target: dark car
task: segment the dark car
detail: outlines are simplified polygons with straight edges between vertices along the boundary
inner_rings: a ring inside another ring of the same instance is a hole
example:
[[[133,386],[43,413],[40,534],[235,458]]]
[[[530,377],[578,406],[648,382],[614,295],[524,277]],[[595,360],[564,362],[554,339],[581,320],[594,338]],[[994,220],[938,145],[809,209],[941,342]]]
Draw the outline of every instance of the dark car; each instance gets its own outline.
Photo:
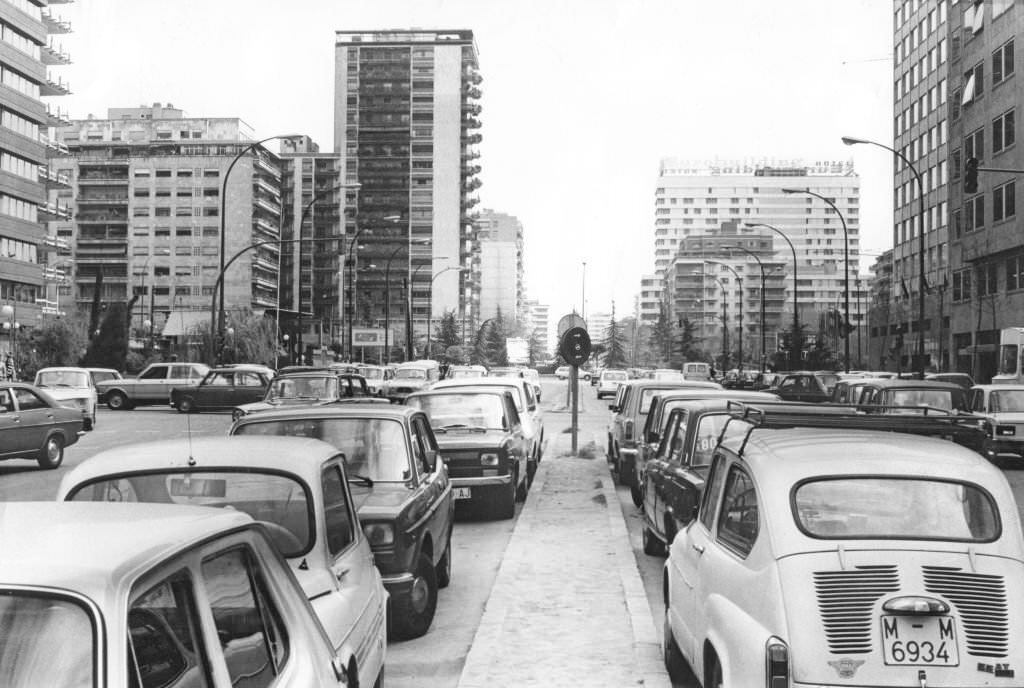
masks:
[[[911,379],[875,379],[868,381],[862,386],[860,396],[856,401],[864,411],[872,413],[899,414],[957,413],[969,411],[967,392],[963,387],[956,383]]]
[[[412,638],[425,634],[433,621],[438,589],[449,585],[451,574],[451,537],[454,519],[454,501],[446,467],[438,459],[438,446],[426,414],[410,407],[387,404],[351,404],[274,410],[245,417],[235,422],[229,433],[233,435],[277,435],[310,437],[328,442],[343,452],[358,516],[391,599],[391,631],[396,638]]]
[[[260,400],[265,394],[270,382],[268,375],[261,369],[249,369],[242,366],[212,368],[197,385],[182,386],[171,388],[169,403],[183,413],[227,408]]]
[[[771,390],[784,400],[789,401],[818,403],[831,401],[832,389],[839,380],[838,374],[832,372],[816,371],[798,371],[785,374]]]
[[[455,499],[485,506],[494,517],[504,519],[513,518],[515,502],[525,500],[536,465],[511,392],[492,387],[439,389],[412,394],[405,400],[406,404],[427,414],[447,465]]]
[[[41,468],[52,469],[59,467],[63,460],[65,447],[75,443],[83,433],[85,417],[81,408],[67,408],[62,406],[46,393],[30,384],[14,382],[2,382],[0,386],[0,460],[13,459],[35,459]]]
[[[357,402],[380,403],[390,403],[388,400],[374,395],[366,380],[362,375],[347,373],[340,373],[333,370],[324,369],[292,372],[280,375],[272,380],[261,401],[239,405],[231,411],[233,420],[255,413],[291,406],[322,406],[331,404]]]

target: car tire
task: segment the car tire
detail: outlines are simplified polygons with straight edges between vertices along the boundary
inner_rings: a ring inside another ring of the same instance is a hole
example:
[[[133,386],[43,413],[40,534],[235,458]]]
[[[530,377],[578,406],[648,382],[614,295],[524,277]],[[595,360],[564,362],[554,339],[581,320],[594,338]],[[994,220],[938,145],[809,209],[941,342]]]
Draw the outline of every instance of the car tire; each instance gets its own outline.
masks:
[[[680,683],[686,685],[691,685],[695,683],[692,671],[673,636],[668,620],[668,611],[666,607],[663,624],[663,658],[666,669],[673,684]]]
[[[642,509],[644,502],[644,496],[642,488],[638,479],[634,479],[630,484],[630,491],[633,504],[638,508]]]
[[[452,556],[451,551],[451,542],[449,537],[449,542],[441,558],[435,567],[437,584],[438,588],[447,588],[451,581],[451,560]]]
[[[436,610],[438,583],[435,568],[426,553],[420,553],[416,569],[413,573],[414,580],[409,594],[396,598],[392,598],[392,623],[390,627],[395,638],[405,640],[423,636],[429,629]]]
[[[515,497],[515,501],[520,502],[525,502],[528,492],[531,480],[530,473],[530,468],[533,461],[529,461],[527,465],[527,475],[520,481],[518,481],[519,477],[517,473],[515,477],[518,482],[517,483]]]
[[[662,557],[666,556],[666,545],[652,532],[648,526],[644,525],[642,533],[643,550],[646,555]]]
[[[515,502],[517,488],[516,483],[512,482],[505,488],[500,488],[497,492],[491,506],[493,518],[502,520],[514,518]]]
[[[121,410],[127,410],[131,408],[131,403],[127,396],[123,392],[117,391],[112,391],[107,396],[107,405],[110,410],[118,411]]]
[[[57,434],[51,434],[46,440],[37,458],[38,465],[43,469],[56,469],[62,464],[64,456],[64,442],[62,437]]]
[[[180,413],[191,413],[195,412],[195,406],[194,399],[189,396],[183,396],[177,405],[177,408]]]
[[[723,674],[721,665],[716,655],[712,655],[709,666],[706,669],[706,680],[704,684],[707,688],[723,688],[724,684]]]
[[[83,417],[83,431],[90,431],[94,429],[95,423],[94,416],[87,416],[89,415]]]

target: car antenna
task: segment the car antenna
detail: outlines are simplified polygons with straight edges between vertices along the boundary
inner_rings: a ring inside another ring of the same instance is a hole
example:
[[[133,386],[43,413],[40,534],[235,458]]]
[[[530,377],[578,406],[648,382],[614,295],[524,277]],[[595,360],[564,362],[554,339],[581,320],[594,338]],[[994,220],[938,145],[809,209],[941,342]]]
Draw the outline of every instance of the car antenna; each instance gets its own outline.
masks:
[[[192,443],[191,420],[191,414],[186,413],[186,428],[189,448],[188,465],[191,467],[196,465],[197,463],[192,451]]]

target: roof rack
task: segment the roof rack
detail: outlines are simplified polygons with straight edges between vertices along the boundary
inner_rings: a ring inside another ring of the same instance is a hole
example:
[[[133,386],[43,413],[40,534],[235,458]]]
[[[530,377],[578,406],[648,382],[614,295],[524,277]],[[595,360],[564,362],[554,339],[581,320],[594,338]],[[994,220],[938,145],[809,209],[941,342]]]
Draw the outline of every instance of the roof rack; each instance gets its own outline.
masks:
[[[971,414],[927,414],[938,409],[924,409],[922,414],[862,413],[853,406],[840,406],[749,403],[730,401],[727,406],[731,417],[722,431],[721,438],[725,437],[733,420],[749,424],[738,452],[742,454],[752,431],[757,428],[771,428],[778,429],[804,427],[813,428],[832,428],[885,431],[950,438],[955,442],[980,453],[987,432],[988,420],[983,417]],[[910,407],[872,407],[872,410],[891,409],[906,411]]]

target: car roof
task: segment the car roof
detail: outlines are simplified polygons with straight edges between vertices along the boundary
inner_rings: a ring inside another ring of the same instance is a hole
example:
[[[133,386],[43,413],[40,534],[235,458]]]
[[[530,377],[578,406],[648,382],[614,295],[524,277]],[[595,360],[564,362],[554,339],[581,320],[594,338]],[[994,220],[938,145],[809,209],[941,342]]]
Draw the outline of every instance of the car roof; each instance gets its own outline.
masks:
[[[235,425],[250,424],[256,422],[309,418],[353,417],[386,418],[402,420],[422,411],[398,404],[353,403],[327,406],[308,406],[284,408],[269,410],[243,417],[237,421]]]
[[[522,385],[527,382],[525,378],[515,377],[482,377],[480,378],[463,378],[440,381],[433,385],[431,389],[442,389],[456,387],[461,387],[474,386],[485,387],[489,386],[496,387],[500,386],[518,388],[522,389]]]
[[[743,401],[778,401],[779,397],[775,393],[764,391],[716,389],[712,388],[684,388],[676,390],[667,391],[663,394],[659,394],[654,397],[664,402],[682,400],[687,401],[705,399],[717,399]]]
[[[508,390],[499,389],[500,385],[471,384],[473,385],[455,385],[440,387],[436,385],[430,389],[418,391],[410,394],[407,398],[428,396],[451,393],[459,393],[490,394],[496,396],[511,392]]]
[[[623,386],[642,389],[649,388],[676,389],[724,389],[717,383],[704,381],[690,380],[658,380],[646,378],[627,381]]]
[[[71,366],[53,366],[49,367],[41,368],[37,371],[37,375],[39,372],[60,371],[83,372],[86,373],[93,369]]]
[[[108,610],[139,575],[176,552],[223,532],[253,523],[251,517],[241,511],[176,505],[101,502],[71,503],[55,502],[7,502],[0,504],[0,546],[5,554],[0,559],[0,580],[6,585],[42,586],[72,590],[86,595]]]
[[[79,464],[65,475],[58,491],[58,499],[76,485],[94,480],[98,477],[130,472],[163,471],[179,469],[215,469],[239,467],[257,470],[287,471],[309,482],[317,482],[324,461],[338,455],[338,449],[328,443],[305,437],[262,436],[211,436],[175,439],[120,446],[98,453]],[[274,412],[266,412],[254,417],[262,419]]]
[[[882,378],[868,379],[867,382],[882,389],[913,389],[964,390],[962,386],[955,383],[932,380],[924,380],[904,378],[896,378],[892,379]]]
[[[976,384],[971,387],[972,390],[977,389],[989,391],[998,391],[1002,390],[1013,391],[1024,391],[1024,385],[1000,384]]]

